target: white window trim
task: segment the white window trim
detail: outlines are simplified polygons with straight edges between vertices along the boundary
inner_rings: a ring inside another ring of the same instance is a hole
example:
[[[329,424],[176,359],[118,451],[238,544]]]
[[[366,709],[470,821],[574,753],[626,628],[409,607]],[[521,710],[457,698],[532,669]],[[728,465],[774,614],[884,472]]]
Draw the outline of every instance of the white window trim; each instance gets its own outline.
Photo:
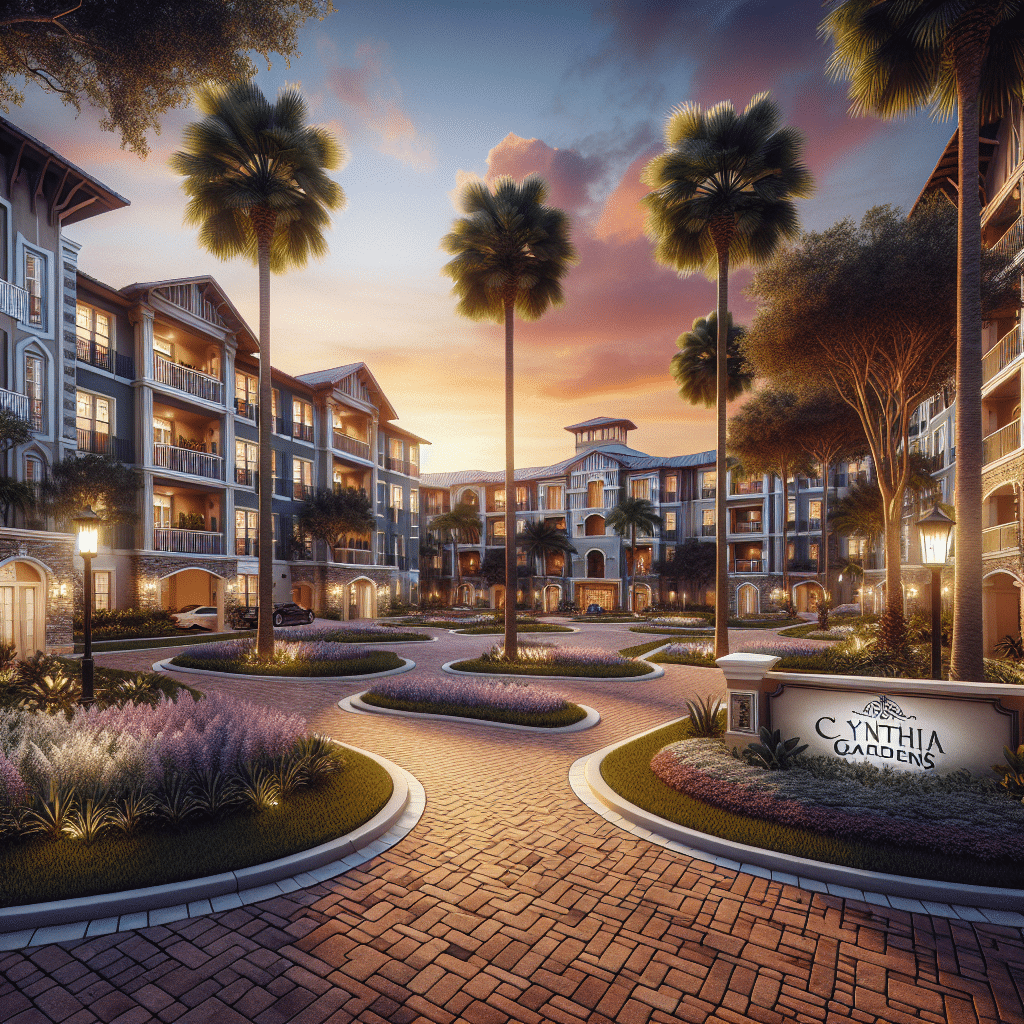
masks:
[[[25,257],[28,252],[39,257],[44,261],[45,270],[43,292],[43,324],[35,325],[28,321],[19,321],[19,326],[39,338],[53,339],[57,320],[54,293],[54,282],[56,254],[32,243],[19,232],[17,245],[15,274],[18,285],[27,289],[25,274]]]

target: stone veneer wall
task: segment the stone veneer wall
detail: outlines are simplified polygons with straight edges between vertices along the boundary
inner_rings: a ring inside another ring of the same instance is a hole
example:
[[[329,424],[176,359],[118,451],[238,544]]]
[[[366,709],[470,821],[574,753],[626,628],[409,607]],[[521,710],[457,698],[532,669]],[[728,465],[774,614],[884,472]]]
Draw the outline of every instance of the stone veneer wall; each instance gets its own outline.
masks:
[[[168,553],[139,553],[131,557],[131,573],[130,590],[134,594],[138,606],[144,608],[159,606],[159,589],[149,586],[160,579],[178,571],[189,569],[204,570],[223,579],[233,580],[237,575],[237,560]]]
[[[346,587],[358,578],[370,579],[376,586],[390,586],[396,577],[396,570],[390,567],[372,566],[349,566],[333,563],[314,563],[305,562],[291,564],[291,579],[293,584],[305,583],[312,587],[314,611],[337,613],[344,617],[347,612],[347,597],[343,593],[340,600],[331,591],[336,587]]]
[[[73,567],[74,539],[73,535],[41,531],[0,529],[0,561],[19,557],[36,560],[48,568],[49,578],[43,581],[43,597],[46,609],[45,644],[47,653],[70,653],[73,649],[73,613],[75,593],[81,589],[81,581]],[[62,597],[53,591],[66,583],[66,594]]]

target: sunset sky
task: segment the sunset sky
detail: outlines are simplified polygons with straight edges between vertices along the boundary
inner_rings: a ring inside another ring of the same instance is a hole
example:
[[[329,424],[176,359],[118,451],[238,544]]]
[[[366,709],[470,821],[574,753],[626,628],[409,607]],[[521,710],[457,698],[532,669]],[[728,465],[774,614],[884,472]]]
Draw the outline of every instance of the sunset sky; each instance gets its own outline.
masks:
[[[817,194],[800,205],[803,227],[818,230],[879,203],[912,204],[956,125],[932,122],[926,114],[892,124],[848,116],[845,90],[824,75],[828,49],[817,37],[821,0],[723,0],[432,2],[336,3],[337,13],[302,30],[300,59],[261,68],[256,81],[271,96],[285,82],[301,85],[313,120],[335,131],[348,156],[336,177],[348,197],[328,236],[330,255],[323,262],[272,280],[272,362],[293,374],[364,359],[399,412],[401,425],[433,441],[423,458],[424,469],[498,468],[503,464],[502,328],[467,322],[456,315],[439,242],[453,222],[458,185],[469,177],[538,172],[550,183],[550,202],[569,212],[580,261],[566,280],[566,304],[533,324],[516,323],[518,466],[558,461],[571,451],[563,426],[599,415],[630,417],[637,425],[630,442],[652,454],[679,454],[713,447],[712,412],[682,404],[668,370],[677,336],[714,307],[714,286],[702,277],[681,278],[653,263],[639,205],[641,168],[660,148],[663,126],[672,107],[690,100],[706,105],[728,99],[741,110],[755,92],[769,90],[806,137],[805,158],[817,182]],[[221,263],[197,247],[194,232],[182,226],[183,193],[166,163],[194,109],[171,112],[146,161],[119,149],[117,137],[98,130],[96,111],[75,113],[31,87],[24,107],[11,110],[10,120],[54,147],[130,200],[132,207],[73,226],[68,233],[82,244],[81,269],[113,285],[209,273],[217,279],[252,326],[257,324],[256,270],[244,262]],[[738,272],[731,287],[738,321],[745,322],[751,310],[739,291],[750,275]]]

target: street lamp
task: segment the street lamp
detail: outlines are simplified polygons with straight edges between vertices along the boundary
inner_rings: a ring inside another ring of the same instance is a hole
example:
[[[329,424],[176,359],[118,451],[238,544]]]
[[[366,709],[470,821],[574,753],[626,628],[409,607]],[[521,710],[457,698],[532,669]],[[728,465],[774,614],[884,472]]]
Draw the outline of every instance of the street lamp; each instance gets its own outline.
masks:
[[[98,549],[98,525],[101,518],[88,506],[72,521],[78,536],[78,547],[85,564],[84,581],[84,650],[82,662],[82,689],[81,704],[90,706],[94,701],[94,664],[91,641],[93,590],[91,562]]]
[[[922,564],[931,569],[931,623],[932,637],[931,678],[941,679],[941,571],[947,560],[954,521],[936,506],[917,522],[921,551]]]

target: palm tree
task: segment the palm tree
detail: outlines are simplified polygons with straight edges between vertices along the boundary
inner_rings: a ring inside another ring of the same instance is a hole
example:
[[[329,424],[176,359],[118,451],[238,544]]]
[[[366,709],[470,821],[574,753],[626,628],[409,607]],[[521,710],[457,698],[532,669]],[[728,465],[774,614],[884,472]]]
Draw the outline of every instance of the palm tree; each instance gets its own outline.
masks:
[[[666,150],[647,165],[642,180],[654,190],[643,199],[648,211],[648,233],[655,244],[655,259],[684,275],[702,270],[717,277],[716,405],[717,409],[716,484],[716,658],[728,654],[728,615],[726,509],[726,408],[728,397],[728,331],[731,324],[728,301],[728,279],[731,266],[765,263],[784,240],[794,238],[799,231],[794,199],[812,193],[811,175],[800,161],[802,137],[797,130],[782,126],[778,106],[764,92],[754,97],[741,116],[728,101],[704,111],[693,102],[674,109],[665,128]]]
[[[634,591],[636,536],[638,530],[647,534],[653,534],[655,527],[661,524],[662,520],[656,513],[653,505],[648,499],[633,497],[623,497],[618,504],[608,515],[607,524],[620,536],[630,535],[630,546],[631,552],[628,594],[628,611],[634,611]]]
[[[526,524],[523,530],[516,538],[517,545],[523,548],[528,558],[543,570],[544,557],[548,554],[564,554],[577,553],[577,550],[563,530],[546,521],[534,521]],[[538,575],[547,575],[542,570]]]
[[[680,351],[673,355],[671,362],[672,375],[679,387],[680,398],[692,405],[702,405],[709,408],[716,404],[717,388],[717,312],[710,312],[707,317],[699,317],[694,320],[690,331],[680,335],[676,342]],[[741,345],[747,329],[739,325],[733,326],[730,313],[727,328],[727,401],[733,401],[753,385],[754,375],[742,356]]]
[[[568,218],[562,211],[544,205],[548,188],[539,177],[529,176],[519,183],[504,175],[496,181],[493,193],[483,182],[470,182],[462,190],[461,205],[466,216],[456,220],[440,245],[454,257],[442,270],[454,281],[453,291],[458,297],[457,311],[470,319],[505,322],[505,478],[506,586],[504,651],[513,658],[518,652],[515,600],[516,589],[514,448],[513,371],[513,313],[527,320],[537,320],[550,306],[563,303],[561,280],[577,257],[570,239]]]
[[[260,319],[259,510],[258,548],[259,564],[259,605],[269,612],[273,604],[273,558],[271,434],[272,385],[271,380],[269,274],[305,265],[310,256],[321,258],[328,252],[324,232],[330,224],[329,211],[343,207],[344,191],[325,173],[340,163],[341,150],[327,130],[306,125],[307,107],[297,88],[284,87],[272,104],[252,81],[238,81],[225,87],[210,86],[197,91],[197,106],[206,117],[185,127],[184,149],[172,155],[170,166],[185,178],[182,186],[189,198],[185,213],[185,223],[199,228],[199,242],[221,260],[243,255],[258,266]],[[257,648],[260,658],[269,658],[273,651],[273,627],[270,613],[258,617]]]
[[[896,118],[928,104],[936,115],[949,117],[956,108],[958,123],[958,237],[956,413],[956,501],[954,624],[949,679],[983,680],[981,497],[982,443],[981,388],[981,201],[978,187],[980,126],[1009,112],[1011,100],[1024,89],[1024,11],[1019,4],[995,0],[844,0],[834,5],[820,27],[821,35],[831,38],[835,46],[828,65],[832,75],[850,80],[851,111]]]
[[[436,516],[430,523],[428,529],[445,534],[453,545],[453,556],[456,594],[461,581],[461,571],[458,546],[460,537],[469,543],[478,543],[482,527],[482,522],[474,507],[464,503],[458,503],[448,512]]]

